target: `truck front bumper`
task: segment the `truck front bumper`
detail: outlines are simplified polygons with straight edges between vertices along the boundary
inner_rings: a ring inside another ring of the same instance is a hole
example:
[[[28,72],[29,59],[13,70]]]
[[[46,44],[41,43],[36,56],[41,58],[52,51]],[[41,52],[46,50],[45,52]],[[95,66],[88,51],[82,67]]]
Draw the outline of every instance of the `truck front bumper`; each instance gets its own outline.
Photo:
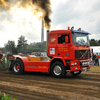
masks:
[[[86,70],[89,71],[90,70],[90,66],[83,67],[79,66],[70,66],[70,70],[71,72],[74,71],[82,71]]]
[[[91,66],[90,61],[91,60],[78,60],[76,61],[71,61],[70,64],[70,70],[68,71],[72,72],[77,71],[82,71],[86,70],[89,71],[91,67],[90,64]]]

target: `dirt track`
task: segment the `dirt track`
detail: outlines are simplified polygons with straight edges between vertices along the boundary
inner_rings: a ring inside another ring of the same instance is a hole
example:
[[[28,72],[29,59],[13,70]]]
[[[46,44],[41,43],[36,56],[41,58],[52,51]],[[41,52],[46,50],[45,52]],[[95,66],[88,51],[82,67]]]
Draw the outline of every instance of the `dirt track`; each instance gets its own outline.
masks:
[[[18,98],[18,100],[100,100],[100,74],[86,73],[82,73],[78,76],[75,77],[70,74],[66,74],[66,77],[62,79],[53,78],[52,76],[47,73],[26,73],[22,75],[15,75],[11,73],[13,72],[5,71],[0,72],[0,91],[4,92],[4,93],[8,94],[13,97]]]

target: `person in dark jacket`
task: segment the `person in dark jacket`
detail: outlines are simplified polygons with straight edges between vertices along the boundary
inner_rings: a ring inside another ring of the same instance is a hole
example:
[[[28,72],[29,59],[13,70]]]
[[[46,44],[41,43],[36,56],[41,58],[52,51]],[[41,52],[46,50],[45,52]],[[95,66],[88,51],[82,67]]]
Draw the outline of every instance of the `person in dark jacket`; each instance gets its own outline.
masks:
[[[93,52],[92,59],[93,65],[95,65],[95,62],[96,56]]]
[[[98,61],[98,53],[96,53],[95,64],[96,65],[98,66],[99,62]]]

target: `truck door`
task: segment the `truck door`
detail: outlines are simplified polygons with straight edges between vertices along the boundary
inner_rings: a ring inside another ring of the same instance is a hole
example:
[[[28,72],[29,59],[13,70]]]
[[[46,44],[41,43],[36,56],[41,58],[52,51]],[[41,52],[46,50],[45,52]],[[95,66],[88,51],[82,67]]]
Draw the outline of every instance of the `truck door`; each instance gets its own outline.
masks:
[[[50,34],[52,35],[49,35],[49,39],[48,48],[48,56],[50,57],[51,55],[51,57],[56,55],[56,51],[57,39],[56,37],[58,36],[54,34]]]
[[[70,39],[69,34],[67,35],[58,35],[58,39],[57,50],[57,54],[58,56],[69,57],[70,53]],[[68,43],[65,43],[65,37],[68,36]]]

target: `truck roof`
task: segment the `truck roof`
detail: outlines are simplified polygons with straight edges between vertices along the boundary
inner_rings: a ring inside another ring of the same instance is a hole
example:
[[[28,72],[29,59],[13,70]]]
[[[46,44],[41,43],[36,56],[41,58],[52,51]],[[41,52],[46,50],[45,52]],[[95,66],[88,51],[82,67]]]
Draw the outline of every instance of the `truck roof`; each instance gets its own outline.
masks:
[[[66,33],[64,34],[71,32],[71,30],[54,30],[49,32],[51,33],[49,34],[54,34],[54,33],[58,34],[62,34]]]
[[[72,32],[77,33],[87,34],[88,35],[89,34],[90,36],[90,33],[82,30],[83,31],[79,30],[72,30]]]
[[[79,30],[54,30],[49,32],[51,33],[49,34],[55,34],[53,33],[60,34],[65,34],[71,32],[71,31],[75,33],[80,33],[90,35],[90,33],[82,30],[83,31]]]

